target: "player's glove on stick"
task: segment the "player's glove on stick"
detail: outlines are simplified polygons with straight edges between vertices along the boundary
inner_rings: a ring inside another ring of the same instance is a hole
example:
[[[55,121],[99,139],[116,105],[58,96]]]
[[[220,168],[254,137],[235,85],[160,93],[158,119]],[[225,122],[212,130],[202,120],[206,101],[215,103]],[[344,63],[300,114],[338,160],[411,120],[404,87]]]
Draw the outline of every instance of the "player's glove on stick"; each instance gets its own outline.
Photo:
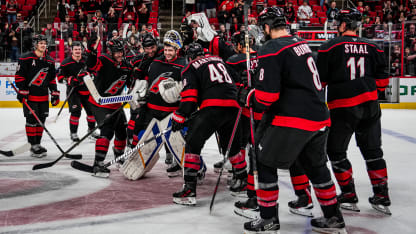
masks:
[[[181,130],[184,128],[185,119],[187,119],[184,116],[179,113],[175,111],[172,116],[172,130],[173,132]]]
[[[23,99],[27,100],[28,99],[29,91],[27,90],[19,90],[17,94],[17,98],[21,104],[22,102],[23,104]]]
[[[54,106],[58,105],[60,101],[60,92],[58,91],[53,91],[51,94],[51,105]]]
[[[252,98],[254,98],[254,95],[255,89],[249,89],[242,87],[238,90],[237,102],[238,102],[240,106],[244,107],[248,107],[252,106]]]

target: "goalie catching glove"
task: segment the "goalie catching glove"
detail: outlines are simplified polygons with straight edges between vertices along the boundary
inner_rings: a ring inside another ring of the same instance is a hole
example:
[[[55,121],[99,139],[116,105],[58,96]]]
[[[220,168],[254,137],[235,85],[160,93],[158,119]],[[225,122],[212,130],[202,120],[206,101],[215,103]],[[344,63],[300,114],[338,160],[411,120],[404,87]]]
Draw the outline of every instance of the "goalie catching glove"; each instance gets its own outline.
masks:
[[[180,94],[183,88],[182,82],[175,81],[173,78],[169,78],[165,80],[162,80],[159,84],[159,90],[160,94],[165,102],[170,103],[174,103],[180,100]]]

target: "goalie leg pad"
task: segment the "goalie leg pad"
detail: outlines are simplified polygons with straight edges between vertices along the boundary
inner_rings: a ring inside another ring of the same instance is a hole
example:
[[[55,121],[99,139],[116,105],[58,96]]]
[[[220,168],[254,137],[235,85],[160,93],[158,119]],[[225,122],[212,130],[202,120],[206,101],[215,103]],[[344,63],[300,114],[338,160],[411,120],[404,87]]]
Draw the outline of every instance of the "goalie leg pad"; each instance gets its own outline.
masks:
[[[165,145],[170,152],[172,153],[173,157],[177,164],[183,167],[185,154],[185,140],[180,130],[175,132],[170,131],[163,135],[163,137],[165,142]],[[173,114],[171,114],[159,122],[161,129],[166,129],[170,127],[171,127],[171,118]]]
[[[134,152],[130,158],[124,162],[123,166],[119,169],[122,174],[127,178],[131,180],[136,180],[142,177],[154,167],[159,158],[159,152],[163,144],[163,138],[158,138],[146,144],[142,147]],[[147,140],[160,132],[160,128],[158,124],[156,119],[153,119],[148,126],[146,130],[140,140],[139,145],[143,142]]]

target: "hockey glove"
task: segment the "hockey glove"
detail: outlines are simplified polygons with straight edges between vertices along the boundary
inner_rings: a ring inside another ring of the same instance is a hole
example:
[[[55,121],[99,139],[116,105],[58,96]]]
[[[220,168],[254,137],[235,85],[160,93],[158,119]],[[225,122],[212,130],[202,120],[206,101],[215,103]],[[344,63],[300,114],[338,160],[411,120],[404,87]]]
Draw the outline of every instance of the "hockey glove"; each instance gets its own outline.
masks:
[[[17,98],[21,104],[22,102],[23,104],[23,99],[27,100],[28,99],[29,91],[27,90],[19,90],[17,94]]]
[[[51,104],[52,106],[56,106],[58,105],[60,101],[59,96],[60,98],[60,92],[58,91],[53,91],[51,94]]]
[[[78,77],[71,76],[70,78],[69,76],[67,83],[68,81],[68,85],[72,87],[76,87],[80,85],[81,83]]]
[[[176,111],[175,111],[172,116],[172,130],[173,132],[181,130],[184,128],[185,118],[185,117],[180,114]]]
[[[241,87],[238,91],[238,93],[237,100],[240,106],[245,107],[249,107],[251,106],[253,102],[250,100],[255,97],[254,96],[255,89],[247,89],[243,87]]]

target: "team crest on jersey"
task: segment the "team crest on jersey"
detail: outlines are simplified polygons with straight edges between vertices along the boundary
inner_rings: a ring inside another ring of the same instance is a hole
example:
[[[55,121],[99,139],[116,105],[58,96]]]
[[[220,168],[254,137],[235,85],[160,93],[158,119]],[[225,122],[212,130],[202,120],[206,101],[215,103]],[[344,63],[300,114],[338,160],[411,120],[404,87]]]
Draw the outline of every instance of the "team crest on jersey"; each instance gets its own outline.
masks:
[[[159,93],[159,83],[162,81],[172,77],[173,72],[165,72],[161,74],[152,82],[152,83],[149,90],[154,93]]]

